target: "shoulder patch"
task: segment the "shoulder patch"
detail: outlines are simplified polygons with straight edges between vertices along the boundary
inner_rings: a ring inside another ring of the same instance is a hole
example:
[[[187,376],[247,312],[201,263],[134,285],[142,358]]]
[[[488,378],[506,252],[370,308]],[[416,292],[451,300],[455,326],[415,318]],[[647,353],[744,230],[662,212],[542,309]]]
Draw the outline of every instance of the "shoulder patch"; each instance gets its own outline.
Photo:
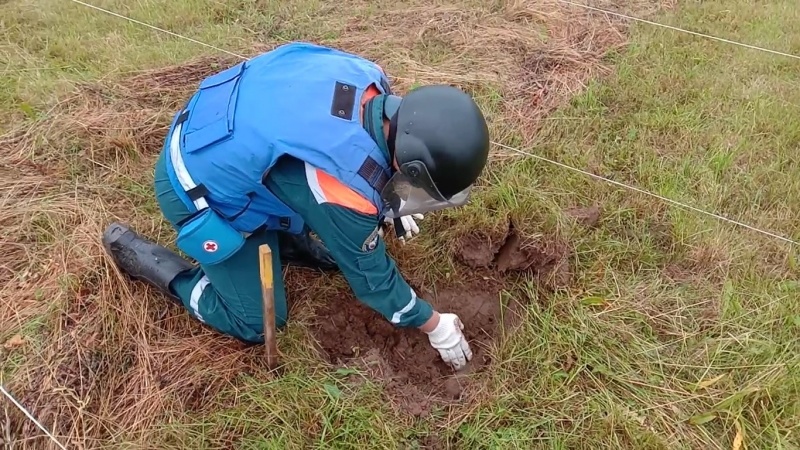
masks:
[[[364,252],[371,252],[376,248],[378,244],[379,234],[379,226],[375,226],[377,227],[367,237],[363,243],[361,249]]]
[[[348,121],[352,120],[356,97],[356,87],[357,86],[336,81],[335,86],[333,99],[330,112],[333,116],[341,118]]]

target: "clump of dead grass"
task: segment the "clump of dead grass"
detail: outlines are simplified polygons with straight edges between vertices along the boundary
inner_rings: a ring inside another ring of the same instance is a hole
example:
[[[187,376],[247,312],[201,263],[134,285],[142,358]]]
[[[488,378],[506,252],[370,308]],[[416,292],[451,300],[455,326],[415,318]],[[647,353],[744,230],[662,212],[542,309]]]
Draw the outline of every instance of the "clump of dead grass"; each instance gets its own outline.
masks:
[[[609,67],[603,63],[603,57],[625,45],[625,34],[628,24],[619,18],[589,11],[562,3],[557,0],[473,2],[467,7],[462,3],[434,4],[418,1],[364,16],[351,18],[345,27],[345,36],[335,42],[343,48],[365,54],[382,64],[395,79],[397,88],[402,92],[415,84],[445,83],[457,85],[472,92],[486,104],[492,120],[492,132],[498,141],[506,141],[510,134],[528,141],[535,137],[542,119],[555,108],[584,88],[588,79],[609,73]],[[660,3],[643,0],[626,6],[631,10],[641,12]],[[492,105],[493,99],[503,99],[499,104]]]

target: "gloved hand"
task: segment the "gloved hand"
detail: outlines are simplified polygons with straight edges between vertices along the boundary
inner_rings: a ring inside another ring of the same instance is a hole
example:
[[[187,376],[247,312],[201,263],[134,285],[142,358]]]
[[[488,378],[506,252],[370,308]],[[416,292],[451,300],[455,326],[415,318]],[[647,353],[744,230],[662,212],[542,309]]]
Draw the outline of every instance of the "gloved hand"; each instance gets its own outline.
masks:
[[[400,219],[405,230],[405,234],[399,238],[402,242],[409,240],[416,234],[420,234],[420,230],[415,220],[420,220],[424,219],[424,214],[413,214],[408,216],[402,216]],[[388,218],[384,218],[384,222],[388,225],[393,225],[393,219]],[[383,239],[384,235],[384,230],[382,226],[379,230],[379,234]]]
[[[435,329],[427,334],[431,345],[438,350],[440,355],[444,362],[452,366],[455,370],[459,370],[465,366],[467,362],[471,360],[473,355],[468,343],[462,332],[464,326],[457,315],[450,313],[440,314],[439,322]]]

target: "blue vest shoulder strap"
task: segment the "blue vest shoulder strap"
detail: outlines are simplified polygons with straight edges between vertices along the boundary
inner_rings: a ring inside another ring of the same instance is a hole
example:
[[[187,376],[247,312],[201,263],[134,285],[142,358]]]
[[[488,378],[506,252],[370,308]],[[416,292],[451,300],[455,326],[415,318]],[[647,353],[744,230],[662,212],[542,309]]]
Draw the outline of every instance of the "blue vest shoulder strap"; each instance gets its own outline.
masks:
[[[292,43],[280,47],[206,78],[170,127],[170,134],[178,127],[179,148],[177,166],[167,168],[179,179],[181,170],[188,174],[196,187],[183,201],[193,204],[198,196],[240,231],[250,232],[262,226],[298,232],[303,226],[303,219],[267,190],[262,181],[277,160],[284,155],[296,157],[328,173],[368,199],[382,212],[380,190],[388,180],[390,169],[389,159],[361,125],[361,99],[372,84],[382,93],[391,93],[388,80],[378,65],[361,57],[338,50],[309,43]]]

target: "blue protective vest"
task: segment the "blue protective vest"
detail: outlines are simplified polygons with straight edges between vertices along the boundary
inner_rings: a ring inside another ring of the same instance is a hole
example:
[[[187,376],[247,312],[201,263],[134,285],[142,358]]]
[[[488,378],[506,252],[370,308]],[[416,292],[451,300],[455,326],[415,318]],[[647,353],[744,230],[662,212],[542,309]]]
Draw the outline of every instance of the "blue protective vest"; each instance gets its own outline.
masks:
[[[382,93],[391,94],[387,78],[376,64],[358,56],[334,49],[307,43],[291,43],[277,48],[204,79],[183,110],[174,117],[167,139],[166,152],[170,151],[170,137],[179,125],[180,164],[176,165],[167,153],[167,169],[176,191],[192,213],[198,210],[195,201],[202,197],[208,206],[239,232],[250,233],[263,226],[271,230],[286,230],[297,234],[304,227],[302,218],[277,198],[261,182],[280,156],[291,155],[326,172],[372,201],[380,213],[383,209],[379,191],[391,175],[388,158],[364,128],[360,120],[361,100],[367,88],[374,83]],[[188,191],[179,181],[179,175],[187,176],[186,171],[194,183]]]

